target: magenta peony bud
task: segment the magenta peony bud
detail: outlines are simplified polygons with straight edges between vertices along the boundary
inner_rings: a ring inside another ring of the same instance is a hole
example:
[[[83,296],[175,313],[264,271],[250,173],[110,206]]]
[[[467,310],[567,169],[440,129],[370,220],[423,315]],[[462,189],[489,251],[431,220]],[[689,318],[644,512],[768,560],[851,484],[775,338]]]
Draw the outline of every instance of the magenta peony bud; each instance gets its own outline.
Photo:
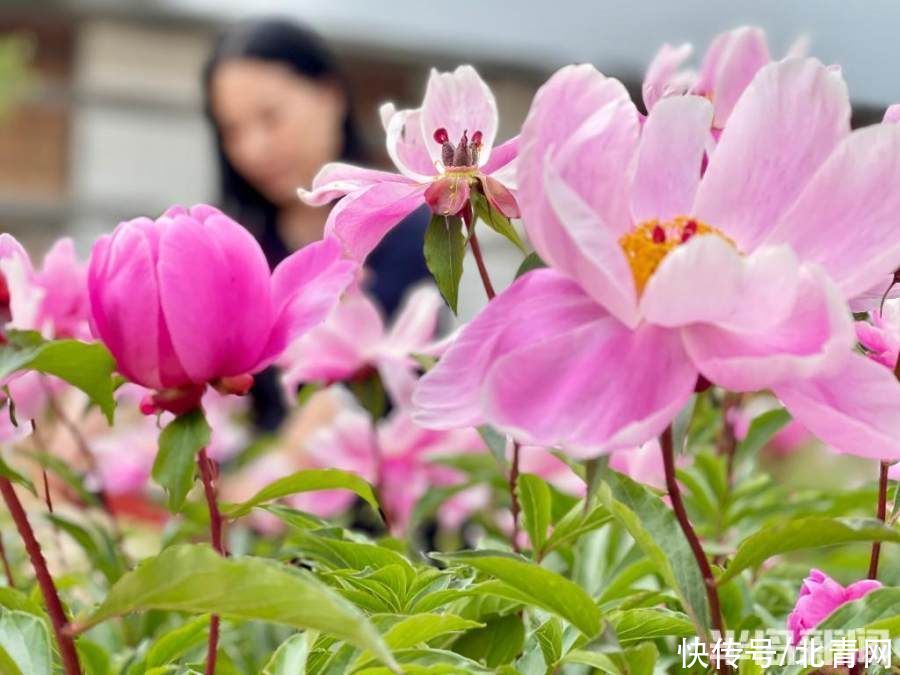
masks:
[[[788,628],[792,634],[792,643],[797,644],[807,632],[816,626],[838,608],[847,603],[861,598],[882,585],[876,580],[862,580],[845,587],[829,577],[819,569],[812,569],[808,577],[804,580],[795,606],[787,620]]]
[[[116,357],[119,371],[129,380],[162,393],[152,398],[156,408],[182,412],[185,405],[196,405],[206,383],[234,382],[265,367],[278,357],[290,341],[323,320],[355,274],[356,264],[341,259],[341,246],[331,238],[307,246],[283,261],[271,274],[260,246],[244,228],[211,206],[198,205],[191,208],[173,207],[158,219],[140,218],[121,223],[112,234],[99,239],[92,250],[88,280],[93,331]]]

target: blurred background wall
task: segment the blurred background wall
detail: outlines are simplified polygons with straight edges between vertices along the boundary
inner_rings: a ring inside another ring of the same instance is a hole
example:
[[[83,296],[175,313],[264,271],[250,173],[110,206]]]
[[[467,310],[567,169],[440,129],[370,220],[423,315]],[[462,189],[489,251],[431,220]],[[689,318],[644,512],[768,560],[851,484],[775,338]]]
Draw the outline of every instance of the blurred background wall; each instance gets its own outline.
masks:
[[[766,28],[774,56],[783,53],[798,36],[809,37],[812,55],[842,65],[857,107],[855,124],[877,122],[885,106],[900,99],[900,2],[889,0],[848,3],[837,0],[709,3],[698,0],[617,3],[594,0],[458,0],[449,4],[412,0],[144,0],[45,2],[3,2],[0,9],[0,97],[12,90],[15,102],[0,119],[0,230],[12,232],[36,252],[62,233],[72,234],[85,255],[94,237],[127,217],[157,214],[170,204],[215,200],[216,180],[210,134],[202,113],[198,74],[218,28],[246,16],[274,14],[298,18],[323,34],[338,54],[355,92],[358,117],[373,157],[386,160],[376,106],[387,99],[401,106],[418,105],[429,68],[473,62],[495,90],[501,115],[500,140],[514,134],[523,119],[535,88],[556,68],[566,63],[589,61],[638,90],[645,67],[661,43],[691,41],[700,56],[714,33],[749,22]],[[519,259],[508,247],[488,236],[486,247],[501,284],[511,277]],[[482,303],[478,283],[468,269],[463,288],[462,313],[467,315]]]

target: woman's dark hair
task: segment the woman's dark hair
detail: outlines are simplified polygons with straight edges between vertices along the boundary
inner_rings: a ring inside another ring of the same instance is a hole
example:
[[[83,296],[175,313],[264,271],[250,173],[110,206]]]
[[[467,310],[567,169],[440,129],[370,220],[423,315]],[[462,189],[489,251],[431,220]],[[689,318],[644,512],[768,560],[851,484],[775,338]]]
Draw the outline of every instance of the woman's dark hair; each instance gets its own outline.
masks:
[[[216,67],[224,61],[243,58],[274,62],[289,68],[299,75],[310,79],[331,82],[341,89],[346,100],[342,150],[339,160],[362,164],[366,160],[361,138],[355,123],[350,92],[333,56],[319,36],[310,30],[287,20],[267,19],[237,24],[221,34],[205,67],[203,75],[205,112],[213,127],[216,138],[216,150],[220,166],[221,208],[251,231],[260,243],[271,265],[275,265],[289,253],[277,230],[277,207],[252,186],[233,166],[224,152],[220,130],[211,108],[210,86]]]

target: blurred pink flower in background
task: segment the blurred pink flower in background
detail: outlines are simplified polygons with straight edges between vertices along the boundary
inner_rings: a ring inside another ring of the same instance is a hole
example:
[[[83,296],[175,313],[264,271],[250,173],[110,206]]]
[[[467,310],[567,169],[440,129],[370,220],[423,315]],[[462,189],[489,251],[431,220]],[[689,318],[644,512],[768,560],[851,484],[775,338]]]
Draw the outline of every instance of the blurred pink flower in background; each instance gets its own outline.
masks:
[[[0,306],[0,318],[12,328],[20,330],[36,330],[48,338],[89,338],[89,305],[85,265],[77,260],[72,240],[68,238],[59,239],[45,255],[40,269],[34,268],[27,252],[10,234],[0,234]]]
[[[198,205],[191,208],[173,207],[157,220],[139,218],[120,224],[112,234],[102,237],[95,243],[88,272],[93,329],[115,356],[119,371],[131,381],[159,392],[145,405],[145,412],[165,409],[179,414],[196,406],[207,383],[213,383],[232,393],[244,393],[252,382],[252,375],[274,361],[291,341],[323,320],[352,279],[357,266],[340,258],[340,245],[330,238],[307,246],[288,257],[271,273],[259,244],[247,230],[211,206]]]
[[[892,370],[897,367],[900,356],[900,300],[887,300],[881,309],[874,309],[869,314],[871,322],[863,321],[856,321],[856,327],[857,338],[866,351],[870,358]]]
[[[713,129],[723,129],[736,103],[757,72],[772,61],[764,31],[756,27],[744,26],[715,35],[702,60],[699,71],[681,69],[684,62],[691,56],[693,49],[689,42],[675,47],[665,43],[658,51],[648,68],[642,86],[643,101],[648,112],[664,97],[682,95],[696,95],[708,98],[714,106]],[[789,49],[788,56],[803,56],[806,51],[805,40],[799,40]]]
[[[407,413],[398,409],[374,427],[368,414],[348,403],[329,426],[316,432],[307,442],[308,459],[313,466],[351,471],[377,486],[381,503],[389,518],[392,531],[399,534],[405,530],[415,504],[431,487],[453,485],[463,480],[463,473],[434,461],[437,456],[485,451],[483,441],[473,429],[449,431],[435,431],[423,429],[413,424]],[[288,500],[292,506],[326,517],[335,515],[347,509],[355,498],[353,494],[341,489],[300,494]],[[449,510],[460,506],[451,504]]]
[[[282,379],[288,394],[288,400],[292,400],[299,385],[308,382],[336,383],[368,375],[371,369],[377,370],[394,404],[407,407],[417,378],[418,363],[409,355],[427,349],[434,335],[443,301],[435,287],[428,285],[418,287],[410,295],[390,328],[385,327],[380,311],[371,299],[360,291],[349,292],[335,307],[325,322],[291,344],[279,360],[279,364],[284,370]]]
[[[468,203],[471,186],[477,181],[493,207],[508,217],[518,217],[519,213],[514,195],[513,168],[518,146],[517,137],[494,148],[498,124],[497,105],[493,94],[472,66],[463,65],[450,74],[431,71],[421,109],[397,111],[392,103],[382,106],[381,115],[387,136],[387,151],[400,173],[396,174],[339,163],[326,164],[314,179],[311,190],[299,189],[300,198],[309,205],[323,205],[343,197],[330,214],[326,226],[326,234],[333,234],[341,240],[348,255],[362,261],[377,245],[389,230],[415,209],[427,203],[436,214],[454,215]]]
[[[733,392],[772,389],[801,423],[840,451],[884,459],[900,456],[900,391],[893,379],[853,353],[853,327],[846,302],[900,265],[900,240],[893,236],[900,198],[900,127],[878,124],[851,133],[849,96],[840,74],[812,59],[790,59],[761,68],[739,99],[703,176],[700,171],[713,115],[711,102],[698,96],[670,97],[656,103],[643,126],[624,86],[587,65],[563,68],[537,94],[521,134],[517,195],[531,243],[551,268],[528,272],[495,298],[462,332],[437,365],[422,378],[413,396],[416,422],[438,429],[489,423],[527,442],[563,447],[578,458],[638,446],[661,433],[692,394],[699,374]]]
[[[736,440],[743,441],[746,437],[751,424],[755,418],[764,413],[780,407],[778,401],[769,395],[759,395],[744,399],[740,406],[730,408],[727,414],[728,421],[732,426]],[[793,419],[772,436],[766,446],[780,454],[787,454],[807,443],[815,437],[799,422]]]
[[[798,644],[803,636],[842,605],[861,598],[882,585],[878,580],[862,580],[845,587],[829,577],[824,572],[813,568],[803,583],[795,606],[787,620],[787,625],[792,635],[792,644]]]

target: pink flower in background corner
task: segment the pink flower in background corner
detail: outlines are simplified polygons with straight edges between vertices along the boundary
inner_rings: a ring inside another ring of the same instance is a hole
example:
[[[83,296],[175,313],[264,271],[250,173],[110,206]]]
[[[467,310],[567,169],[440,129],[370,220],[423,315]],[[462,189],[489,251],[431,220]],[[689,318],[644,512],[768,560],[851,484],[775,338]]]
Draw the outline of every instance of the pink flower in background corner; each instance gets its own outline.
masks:
[[[687,43],[674,47],[665,43],[657,53],[648,68],[642,86],[643,100],[648,113],[662,98],[681,95],[696,95],[708,98],[714,106],[713,129],[723,129],[738,99],[760,69],[772,61],[764,31],[758,27],[745,26],[715,35],[702,60],[699,71],[682,70],[681,66],[690,56],[693,50],[691,45]],[[799,40],[789,50],[789,56],[803,56],[806,51],[805,40]]]
[[[57,240],[45,256],[40,269],[35,269],[27,252],[10,234],[0,234],[0,317],[13,328],[21,330],[37,330],[47,338],[86,338],[90,337],[89,322],[89,302],[85,265],[77,261],[73,241],[68,238]]]
[[[432,285],[422,285],[410,294],[390,328],[385,327],[380,311],[371,299],[359,290],[348,293],[335,307],[325,322],[291,344],[277,363],[284,369],[282,381],[288,393],[288,400],[292,400],[298,385],[308,382],[335,383],[366,375],[369,369],[376,369],[395,405],[407,407],[417,378],[418,363],[409,355],[427,349],[434,335],[443,302],[437,290]]]
[[[88,276],[93,330],[115,356],[119,371],[131,381],[158,392],[141,406],[148,413],[165,409],[179,414],[197,406],[208,382],[230,393],[244,393],[252,383],[252,375],[276,360],[291,340],[323,321],[353,277],[357,265],[340,259],[340,245],[331,238],[311,244],[289,256],[271,273],[259,244],[244,228],[211,206],[199,205],[190,208],[172,207],[159,219],[140,218],[121,223],[112,234],[100,238],[93,247]]]
[[[421,109],[397,110],[390,102],[381,107],[381,116],[387,137],[387,151],[400,173],[396,174],[339,163],[328,164],[319,171],[310,190],[299,189],[299,197],[309,205],[319,206],[343,197],[329,215],[325,231],[339,238],[350,257],[362,261],[392,228],[415,209],[427,203],[434,213],[448,215],[457,214],[468,202],[471,187],[477,182],[492,206],[509,218],[519,217],[519,211],[514,195],[513,168],[518,149],[518,139],[514,138],[494,148],[498,124],[497,106],[493,94],[474,68],[465,64],[449,74],[431,71]]]
[[[896,368],[900,357],[900,299],[886,301],[881,309],[876,309],[868,313],[872,322],[862,321],[856,321],[857,338],[866,351],[868,356],[875,361],[892,370]]]
[[[882,586],[877,580],[862,580],[845,587],[829,577],[823,572],[817,569],[812,569],[807,578],[803,581],[797,601],[787,620],[787,626],[792,635],[792,644],[798,644],[804,635],[841,606],[863,597]]]
[[[699,375],[734,392],[771,389],[808,429],[842,451],[885,459],[899,456],[900,391],[893,380],[853,352],[853,327],[846,302],[900,265],[900,240],[891,236],[900,210],[900,169],[900,126],[875,125],[851,133],[849,96],[840,74],[812,59],[789,59],[761,68],[736,104],[705,173],[700,171],[713,118],[712,103],[698,96],[669,97],[656,103],[643,126],[624,86],[587,65],[563,68],[536,95],[521,135],[517,193],[529,239],[550,268],[530,271],[495,298],[461,333],[436,366],[422,378],[413,395],[415,421],[427,427],[450,428],[489,423],[529,443],[565,447],[572,456],[584,457],[639,446],[662,432],[693,393]]]

